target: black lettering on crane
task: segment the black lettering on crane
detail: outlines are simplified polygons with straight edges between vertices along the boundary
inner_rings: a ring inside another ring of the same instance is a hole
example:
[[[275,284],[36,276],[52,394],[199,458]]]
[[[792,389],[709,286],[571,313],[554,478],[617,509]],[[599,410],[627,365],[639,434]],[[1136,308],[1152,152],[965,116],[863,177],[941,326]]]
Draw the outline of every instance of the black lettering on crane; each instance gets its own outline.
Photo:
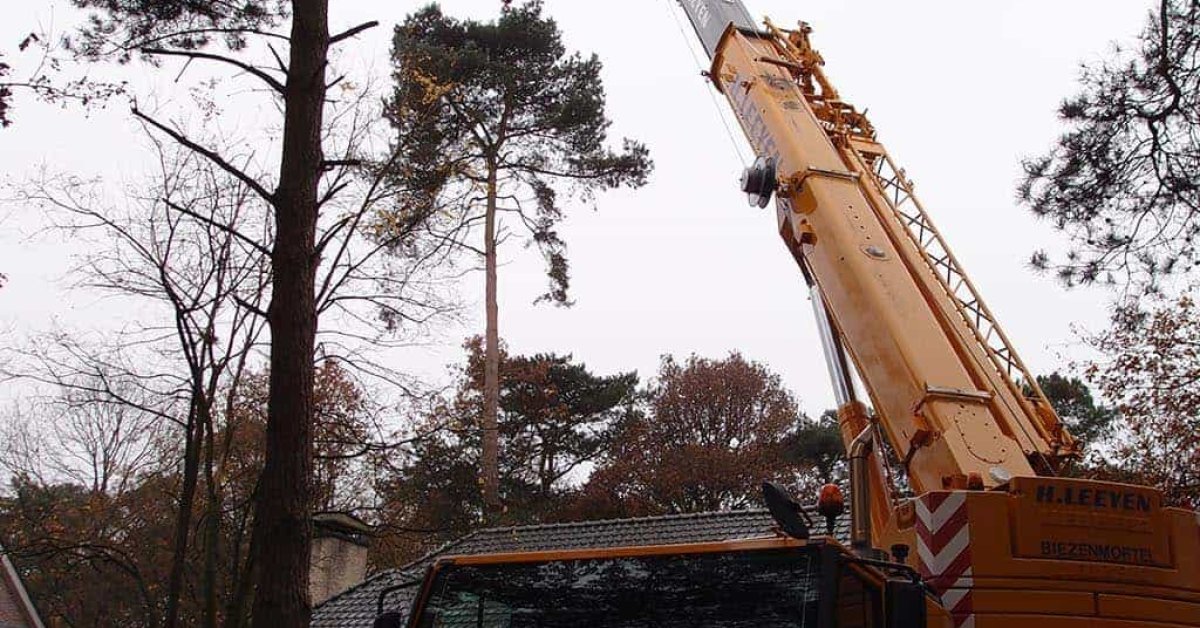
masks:
[[[1040,552],[1043,557],[1060,559],[1147,565],[1155,564],[1153,551],[1150,547],[1127,546],[1111,544],[1079,542],[1068,542],[1045,540],[1040,543]]]
[[[1035,487],[1035,501],[1040,504],[1058,504],[1108,510],[1121,510],[1135,512],[1151,512],[1153,503],[1150,498],[1141,492],[1079,487],[1064,487],[1060,493],[1055,485],[1042,484]]]

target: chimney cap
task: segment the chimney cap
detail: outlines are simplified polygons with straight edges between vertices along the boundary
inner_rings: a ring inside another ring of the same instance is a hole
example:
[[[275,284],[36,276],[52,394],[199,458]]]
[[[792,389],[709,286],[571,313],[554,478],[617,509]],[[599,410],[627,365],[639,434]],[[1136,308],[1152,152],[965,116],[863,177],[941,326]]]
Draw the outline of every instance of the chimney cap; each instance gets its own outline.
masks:
[[[323,512],[313,514],[314,538],[335,538],[366,547],[373,532],[372,527],[360,519],[344,512]]]

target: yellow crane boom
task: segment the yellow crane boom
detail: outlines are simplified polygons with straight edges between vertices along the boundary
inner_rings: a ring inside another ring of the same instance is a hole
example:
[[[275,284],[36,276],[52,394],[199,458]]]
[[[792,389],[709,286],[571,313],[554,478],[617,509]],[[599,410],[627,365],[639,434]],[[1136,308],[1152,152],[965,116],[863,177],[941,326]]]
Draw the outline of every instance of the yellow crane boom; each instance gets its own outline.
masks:
[[[807,25],[794,30],[753,27],[742,4],[720,0],[683,0],[683,6],[713,60],[711,80],[727,98],[760,159],[743,180],[759,203],[774,191],[781,237],[818,290],[833,325],[828,342],[843,345],[867,388],[879,422],[906,469],[916,492],[967,487],[975,476],[986,488],[1004,483],[1012,476],[1052,475],[1064,459],[1077,454],[1075,444],[912,191],[912,184],[889,156],[866,117],[842,100],[822,70],[823,60],[810,44]],[[848,435],[867,427],[860,413],[844,412]],[[854,402],[843,389],[838,403]]]
[[[707,76],[728,101],[758,158],[741,179],[751,204],[766,207],[774,197],[780,235],[808,280],[839,407],[838,414],[852,467],[852,541],[861,556],[878,556],[877,547],[914,546],[921,575],[939,592],[956,625],[1007,625],[1017,617],[1044,616],[1041,625],[1200,625],[1200,517],[1195,513],[1163,506],[1157,489],[1055,477],[1064,464],[1079,455],[1078,447],[914,193],[912,183],[881,144],[867,116],[842,99],[823,70],[824,60],[811,44],[808,24],[792,29],[756,25],[740,0],[679,0],[713,65]],[[898,499],[879,445],[885,438],[899,460],[917,497]],[[852,364],[867,389],[873,414],[857,398],[848,366]]]

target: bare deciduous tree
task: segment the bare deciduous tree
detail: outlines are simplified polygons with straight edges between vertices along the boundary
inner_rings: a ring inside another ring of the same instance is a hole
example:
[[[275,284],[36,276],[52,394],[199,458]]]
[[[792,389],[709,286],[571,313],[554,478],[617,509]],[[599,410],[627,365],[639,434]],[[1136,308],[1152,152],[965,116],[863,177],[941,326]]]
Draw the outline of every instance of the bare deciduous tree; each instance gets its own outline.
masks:
[[[24,200],[42,205],[59,219],[58,226],[74,238],[98,237],[105,245],[82,256],[76,275],[80,284],[103,293],[135,299],[135,306],[151,310],[141,322],[111,335],[108,344],[127,357],[118,363],[65,338],[56,343],[28,350],[39,365],[29,375],[66,390],[71,398],[151,412],[181,429],[182,482],[175,527],[172,564],[165,603],[165,626],[177,626],[198,487],[203,473],[213,491],[213,443],[221,394],[236,386],[264,331],[260,308],[269,280],[266,249],[246,235],[252,224],[265,236],[266,229],[249,188],[191,151],[158,144],[159,172],[147,190],[128,189],[124,203],[106,203],[99,184],[66,177],[44,177],[23,189]],[[204,596],[213,601],[205,624],[215,625],[216,583],[206,578]],[[112,384],[137,382],[144,390],[135,399]],[[219,506],[212,493],[209,504]],[[136,352],[136,363],[127,355]]]
[[[375,25],[368,23],[330,34],[328,0],[256,0],[242,3],[147,0],[116,2],[108,0],[76,0],[74,4],[93,11],[91,22],[71,44],[89,56],[127,61],[136,56],[160,61],[176,57],[190,64],[218,64],[256,82],[279,108],[281,121],[278,146],[279,164],[275,180],[244,169],[228,154],[204,145],[172,125],[134,106],[133,113],[163,136],[187,148],[237,180],[270,207],[274,239],[258,244],[268,252],[271,265],[269,302],[263,311],[270,333],[270,385],[265,466],[256,500],[254,558],[256,578],[253,618],[256,626],[308,626],[311,610],[306,581],[312,534],[309,513],[312,468],[313,368],[317,320],[316,286],[320,261],[318,226],[322,202],[322,186],[339,164],[326,158],[322,135],[329,83],[330,48]],[[261,65],[251,49],[271,53],[269,65]]]
[[[0,439],[5,445],[0,451],[0,467],[11,476],[24,476],[37,479],[42,484],[65,481],[88,487],[93,493],[124,494],[141,474],[155,470],[159,461],[157,449],[165,426],[154,417],[132,405],[99,402],[91,395],[68,389],[51,398],[14,406],[0,422]],[[134,387],[117,383],[124,398],[135,398],[140,392]],[[83,387],[99,387],[99,381]]]
[[[261,490],[262,457],[240,452],[241,461],[231,460],[234,441],[270,431],[242,421],[236,406],[251,373],[262,378],[262,411],[268,409],[270,366],[261,364],[272,279],[273,208],[246,181],[178,142],[152,142],[160,167],[148,189],[130,189],[121,203],[107,203],[102,183],[46,174],[18,191],[19,202],[45,205],[66,235],[98,248],[84,255],[75,273],[79,287],[143,301],[138,317],[109,339],[115,351],[95,351],[63,333],[26,351],[23,375],[96,401],[135,408],[176,426],[181,437],[164,443],[182,461],[172,568],[163,612],[168,626],[179,625],[189,572],[199,559],[203,626],[241,625],[252,602],[255,542],[232,541],[234,558],[219,556],[222,539],[258,521],[242,503],[230,503],[230,482],[255,488],[241,497],[252,500]],[[393,180],[384,174],[402,155],[394,146],[378,164],[371,159],[380,99],[364,88],[335,103],[325,141],[342,152],[322,189],[323,220],[317,226],[318,281],[313,291],[317,315],[333,321],[321,336],[321,364],[343,364],[364,375],[399,386],[403,395],[416,394],[412,380],[381,363],[374,350],[401,345],[430,321],[454,311],[434,273],[448,249],[441,240],[423,237],[424,216],[414,213],[403,227],[381,236],[366,229],[367,218],[397,193]],[[326,480],[336,472],[343,481],[351,475],[345,469],[399,446],[380,424],[331,450],[330,443],[314,443],[313,455]],[[247,172],[255,160],[229,138],[209,137],[205,143],[237,158]],[[113,388],[113,378],[132,380],[153,404]],[[206,122],[219,112],[206,95],[199,98]],[[269,440],[265,435],[245,441],[261,446]],[[235,467],[252,478],[229,478]],[[324,496],[323,507],[336,505],[335,495]],[[151,139],[162,130],[147,120]],[[313,401],[320,411],[322,394],[319,389]],[[193,558],[191,548],[198,544],[202,556]]]

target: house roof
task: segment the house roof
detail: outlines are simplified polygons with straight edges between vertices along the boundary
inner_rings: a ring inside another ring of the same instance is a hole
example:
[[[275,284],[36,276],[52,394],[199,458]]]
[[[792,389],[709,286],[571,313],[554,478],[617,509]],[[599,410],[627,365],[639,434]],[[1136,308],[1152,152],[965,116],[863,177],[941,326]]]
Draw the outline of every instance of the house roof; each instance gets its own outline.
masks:
[[[311,628],[370,628],[378,611],[380,595],[388,588],[423,577],[426,568],[441,556],[633,546],[662,545],[724,541],[774,535],[774,523],[766,509],[742,510],[570,523],[484,529],[471,533],[404,567],[377,572],[362,583],[325,602],[314,609]],[[411,587],[386,594],[384,609],[406,612],[416,589]],[[844,514],[835,525],[834,536],[844,542],[849,536],[849,517]],[[820,516],[813,512],[814,521],[821,521]]]
[[[18,572],[2,546],[0,546],[0,599],[0,617],[0,626],[12,625],[33,628],[43,628],[44,624],[27,591]]]

